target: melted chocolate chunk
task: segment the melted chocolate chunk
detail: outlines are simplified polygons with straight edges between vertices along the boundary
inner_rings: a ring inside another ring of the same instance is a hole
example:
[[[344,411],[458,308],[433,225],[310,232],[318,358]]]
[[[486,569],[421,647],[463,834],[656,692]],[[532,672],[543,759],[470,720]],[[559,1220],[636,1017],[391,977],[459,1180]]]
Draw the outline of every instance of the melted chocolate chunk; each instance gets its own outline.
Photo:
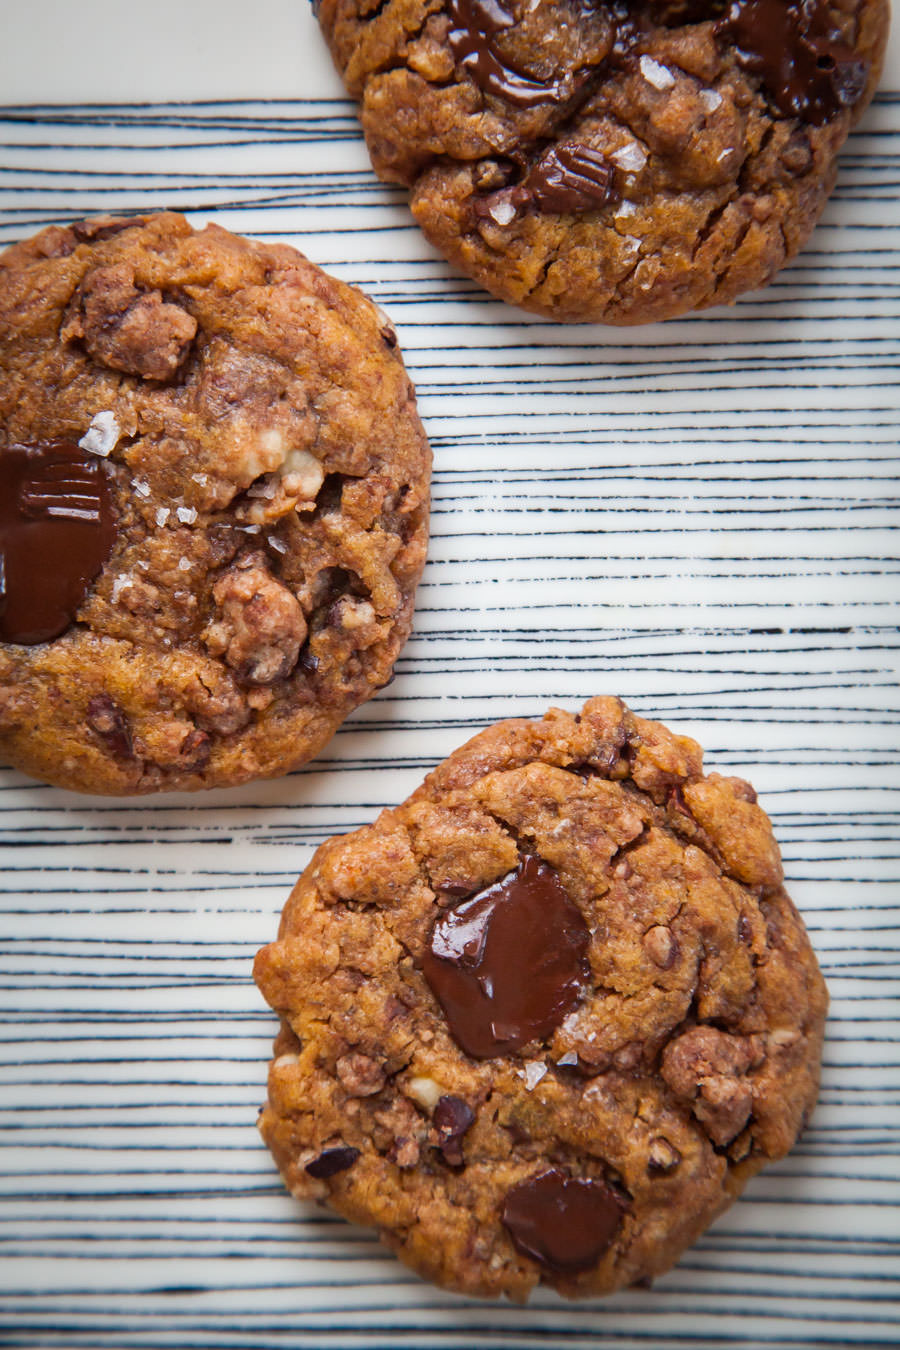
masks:
[[[552,869],[535,857],[524,857],[517,870],[467,901],[443,912],[435,921],[422,969],[446,1016],[454,1039],[474,1058],[487,1058],[508,1053],[535,1039],[546,1038],[576,1006],[589,973],[586,955],[590,935],[584,920]]]
[[[525,1255],[558,1272],[578,1272],[592,1268],[610,1247],[618,1231],[627,1202],[602,1181],[574,1178],[559,1169],[549,1169],[512,1188],[506,1196],[501,1217],[517,1249]]]
[[[840,39],[829,22],[828,5],[822,0],[735,0],[716,24],[716,35],[735,45],[738,62],[745,69],[758,76],[766,92],[781,113],[820,126],[843,109],[854,106],[865,88],[868,67]]]
[[[337,1146],[326,1149],[305,1166],[305,1171],[315,1179],[327,1179],[351,1167],[359,1156],[359,1150],[349,1146]]]
[[[90,585],[101,570],[112,549],[116,531],[109,482],[104,464],[69,441],[58,440],[45,443],[8,446],[0,452],[0,641],[32,645],[52,640],[70,628]]]
[[[615,187],[615,166],[600,152],[585,144],[578,143],[558,146],[546,153],[532,168],[521,185],[539,209],[559,213],[593,210],[610,202],[617,195]]]
[[[514,26],[514,17],[496,0],[449,0],[447,12],[452,24],[448,33],[448,42],[457,65],[466,71],[480,90],[500,97],[517,107],[526,108],[550,101],[560,101],[560,85],[546,84],[523,75],[505,63],[491,42],[494,35]]]
[[[438,1101],[433,1112],[433,1122],[440,1138],[439,1147],[446,1161],[453,1166],[461,1166],[464,1162],[461,1145],[461,1139],[475,1121],[475,1113],[463,1099],[450,1095],[443,1095]]]

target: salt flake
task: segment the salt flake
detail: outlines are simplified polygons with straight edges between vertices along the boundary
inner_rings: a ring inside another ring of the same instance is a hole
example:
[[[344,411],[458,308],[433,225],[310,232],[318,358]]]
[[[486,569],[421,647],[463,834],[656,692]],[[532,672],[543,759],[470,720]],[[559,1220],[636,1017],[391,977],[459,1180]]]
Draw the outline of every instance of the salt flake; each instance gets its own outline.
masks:
[[[531,1092],[548,1072],[546,1064],[539,1060],[527,1061],[523,1070],[519,1070],[519,1074],[524,1080],[527,1091]]]
[[[509,224],[514,218],[516,214],[516,210],[512,203],[508,200],[500,200],[491,204],[488,209],[491,217],[498,225],[505,226]]]
[[[642,76],[649,83],[658,90],[663,91],[672,88],[675,83],[675,79],[670,70],[647,55],[641,55],[639,64]]]
[[[187,524],[193,524],[197,519],[197,513],[196,508],[181,506],[176,509],[176,515],[180,522]]]
[[[631,141],[614,152],[611,157],[618,166],[627,172],[638,172],[646,165],[647,154],[637,142]]]
[[[85,434],[77,444],[87,452],[106,459],[115,447],[121,434],[121,429],[113,412],[106,410],[94,415]]]

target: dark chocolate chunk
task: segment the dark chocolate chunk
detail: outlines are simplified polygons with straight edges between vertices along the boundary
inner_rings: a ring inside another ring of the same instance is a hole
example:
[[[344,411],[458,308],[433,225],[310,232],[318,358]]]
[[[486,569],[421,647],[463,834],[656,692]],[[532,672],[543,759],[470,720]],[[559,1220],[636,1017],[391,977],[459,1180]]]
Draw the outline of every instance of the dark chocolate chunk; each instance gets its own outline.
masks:
[[[451,21],[448,37],[449,45],[457,64],[468,73],[481,91],[498,96],[515,106],[526,108],[550,101],[560,101],[560,85],[543,83],[523,75],[507,64],[497,52],[492,41],[494,35],[515,25],[513,17],[497,0],[449,0],[447,11]]]
[[[454,1166],[460,1166],[463,1162],[461,1139],[475,1121],[475,1113],[463,1099],[450,1095],[444,1095],[438,1101],[433,1112],[433,1122],[440,1138],[439,1147],[446,1161]]]
[[[29,646],[54,639],[71,626],[90,585],[101,570],[112,549],[116,531],[109,480],[102,461],[86,453],[71,441],[56,440],[45,443],[7,446],[0,453],[0,640]]]
[[[359,1150],[349,1146],[335,1146],[324,1150],[305,1166],[305,1171],[315,1179],[326,1179],[351,1167],[359,1156]]]
[[[512,1188],[505,1198],[501,1218],[517,1249],[550,1269],[561,1272],[578,1272],[592,1268],[610,1247],[618,1231],[627,1202],[602,1181],[571,1177],[560,1169],[549,1169]]]
[[[615,184],[615,166],[600,152],[585,144],[578,143],[559,146],[550,150],[534,165],[521,184],[538,209],[558,213],[573,213],[596,209],[611,202],[617,195]]]
[[[505,1054],[532,1040],[547,1037],[576,1006],[589,972],[586,956],[590,934],[582,916],[567,894],[553,869],[533,856],[524,857],[517,870],[475,896],[439,914],[423,959],[423,971],[447,1018],[453,1036],[467,1053],[479,1059]]]
[[[781,113],[818,126],[857,102],[866,85],[867,67],[840,38],[831,25],[828,5],[822,0],[734,0],[716,25],[716,34],[734,45],[740,66],[758,76],[766,92]]]

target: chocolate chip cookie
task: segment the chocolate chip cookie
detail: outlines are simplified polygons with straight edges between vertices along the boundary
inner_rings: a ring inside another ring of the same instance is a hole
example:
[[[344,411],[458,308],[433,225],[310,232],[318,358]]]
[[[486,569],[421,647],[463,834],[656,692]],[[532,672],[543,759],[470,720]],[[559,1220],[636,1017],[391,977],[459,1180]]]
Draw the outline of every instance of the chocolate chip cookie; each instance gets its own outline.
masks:
[[[283,772],[315,755],[351,710],[385,684],[408,630],[427,539],[430,454],[390,322],[365,295],[328,276],[290,247],[246,241],[214,226],[196,232],[177,214],[101,220],[47,230],[0,256],[0,753],[28,773],[68,787],[105,794],[227,785]]]
[[[455,264],[500,298],[559,320],[628,324],[658,320],[727,301],[770,280],[806,241],[834,183],[838,150],[875,91],[888,31],[888,0],[504,0],[393,0],[377,7],[359,0],[321,0],[318,17],[348,90],[361,104],[364,131],[377,174],[411,189],[411,209],[429,240]]]
[[[780,853],[752,788],[740,779],[703,773],[701,750],[693,741],[634,715],[615,698],[595,698],[577,716],[553,709],[540,722],[508,721],[482,732],[435,770],[403,805],[318,850],[285,906],[278,940],[259,953],[254,972],[261,991],[282,1019],[260,1126],[288,1187],[298,1198],[324,1200],[351,1220],[374,1225],[402,1258],[427,1278],[467,1294],[522,1299],[540,1282],[572,1297],[609,1292],[664,1272],[763,1166],[790,1150],[816,1099],[827,995],[802,922],[784,889]]]

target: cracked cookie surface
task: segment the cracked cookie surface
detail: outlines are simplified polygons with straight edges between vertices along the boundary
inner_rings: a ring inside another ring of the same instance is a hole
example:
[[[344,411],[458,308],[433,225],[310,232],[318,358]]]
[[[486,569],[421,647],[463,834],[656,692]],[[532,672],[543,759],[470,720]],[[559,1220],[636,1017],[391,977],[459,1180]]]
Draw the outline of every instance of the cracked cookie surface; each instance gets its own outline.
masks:
[[[761,1167],[790,1150],[816,1099],[827,994],[802,922],[783,887],[779,849],[749,784],[704,771],[696,743],[632,714],[617,698],[595,698],[576,716],[552,709],[541,722],[511,721],[490,727],[448,758],[405,803],[352,834],[329,840],[317,851],[284,907],[278,940],[258,953],[254,978],[281,1020],[260,1127],[288,1187],[296,1197],[326,1201],[349,1219],[375,1226],[387,1244],[426,1278],[467,1294],[525,1299],[539,1281],[571,1297],[610,1292],[666,1271]]]
[[[447,258],[500,298],[558,320],[629,324],[658,320],[727,301],[768,282],[804,245],[834,183],[838,150],[873,95],[883,58],[890,12],[886,0],[628,0],[385,0],[321,0],[318,17],[348,91],[361,103],[363,127],[376,173],[411,190],[411,209],[427,237]]]
[[[292,248],[242,239],[212,225],[195,232],[181,216],[166,214],[146,218],[100,219],[48,230],[0,255],[0,474],[5,492],[0,514],[0,753],[34,776],[87,792],[130,793],[227,785],[284,772],[316,754],[348,713],[390,679],[394,660],[408,634],[427,542],[430,454],[392,325],[365,295],[322,272]]]

